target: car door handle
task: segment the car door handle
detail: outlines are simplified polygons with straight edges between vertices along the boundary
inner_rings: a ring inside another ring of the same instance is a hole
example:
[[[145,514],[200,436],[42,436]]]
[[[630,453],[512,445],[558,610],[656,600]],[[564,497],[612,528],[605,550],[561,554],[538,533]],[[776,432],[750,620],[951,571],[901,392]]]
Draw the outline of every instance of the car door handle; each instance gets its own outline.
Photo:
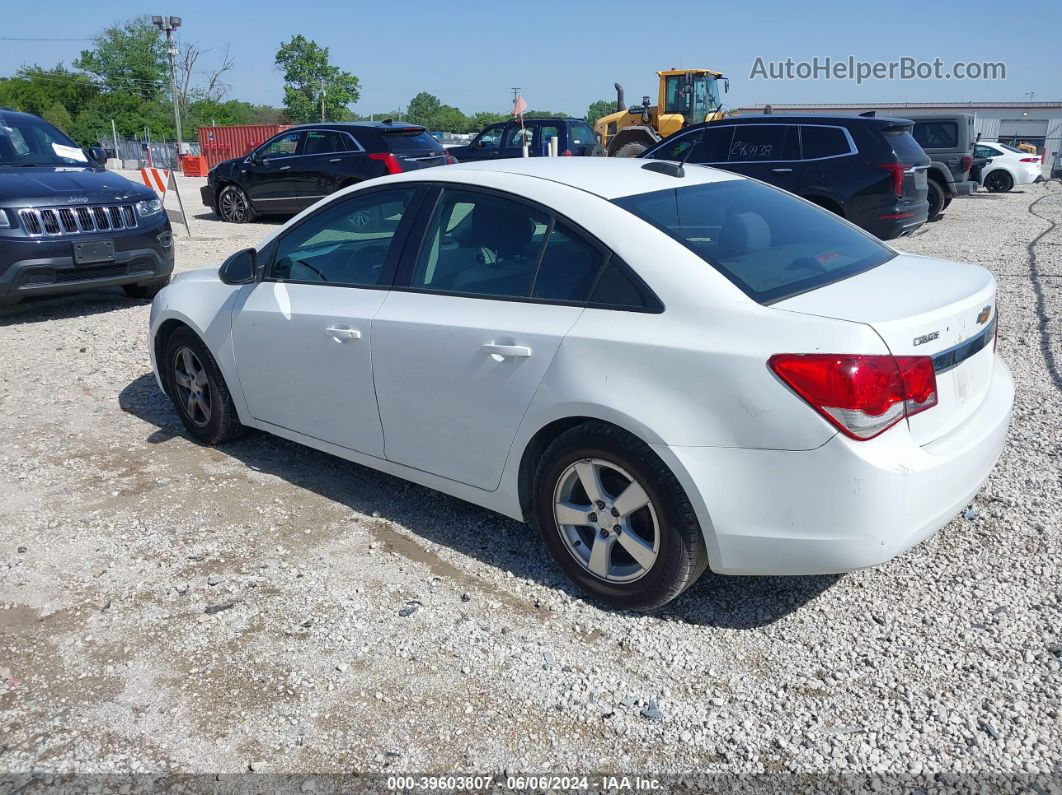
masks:
[[[338,342],[360,339],[362,335],[359,330],[350,328],[335,326],[330,326],[325,329],[326,334],[334,339]]]
[[[337,162],[341,162],[342,158],[332,158],[327,161],[333,163]]]
[[[791,168],[775,168],[771,169],[772,173],[790,173],[794,170]]]
[[[483,351],[497,357],[506,358],[526,358],[531,356],[532,352],[531,348],[527,346],[497,344],[493,343],[487,343],[482,346]]]
[[[291,167],[290,165],[286,165],[278,168],[278,170],[280,170],[281,171],[290,169]]]

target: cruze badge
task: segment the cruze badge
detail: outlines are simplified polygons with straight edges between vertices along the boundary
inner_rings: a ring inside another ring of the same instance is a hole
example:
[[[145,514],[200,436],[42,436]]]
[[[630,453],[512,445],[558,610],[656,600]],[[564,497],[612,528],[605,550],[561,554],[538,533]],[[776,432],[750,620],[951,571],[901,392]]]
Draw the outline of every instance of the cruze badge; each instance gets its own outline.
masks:
[[[939,338],[939,331],[936,331],[917,337],[913,341],[913,346],[918,346],[931,341],[935,340]]]
[[[991,315],[991,306],[985,306],[980,312],[976,319],[977,324],[982,324],[986,323]]]

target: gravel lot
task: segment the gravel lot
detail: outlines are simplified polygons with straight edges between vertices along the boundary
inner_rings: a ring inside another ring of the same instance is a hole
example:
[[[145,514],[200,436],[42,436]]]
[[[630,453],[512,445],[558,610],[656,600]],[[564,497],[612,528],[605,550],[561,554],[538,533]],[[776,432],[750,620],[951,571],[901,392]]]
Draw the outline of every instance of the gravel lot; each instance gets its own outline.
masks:
[[[9,772],[424,772],[799,772],[1059,774],[1062,764],[1060,561],[1062,557],[1062,372],[1062,188],[1056,183],[955,200],[944,218],[898,248],[979,263],[1000,279],[1001,348],[1019,387],[1010,439],[998,467],[972,507],[931,540],[886,566],[837,578],[705,578],[676,602],[655,615],[610,613],[586,602],[561,579],[529,528],[458,501],[260,433],[215,450],[192,444],[150,375],[145,341],[148,306],[111,291],[7,307],[0,314],[0,765]],[[276,224],[223,225],[199,205],[198,180],[183,179],[195,240],[177,228],[179,270],[210,263],[261,238]]]

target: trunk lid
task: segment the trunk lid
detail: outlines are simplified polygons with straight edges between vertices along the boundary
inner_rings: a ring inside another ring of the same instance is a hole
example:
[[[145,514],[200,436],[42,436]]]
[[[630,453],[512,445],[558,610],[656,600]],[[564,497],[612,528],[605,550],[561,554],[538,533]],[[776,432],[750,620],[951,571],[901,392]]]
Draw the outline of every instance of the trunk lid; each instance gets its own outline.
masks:
[[[388,149],[395,157],[403,171],[407,171],[447,164],[446,149],[423,128],[408,127],[383,131],[384,142]]]
[[[878,333],[894,356],[930,356],[934,359],[939,405],[907,419],[912,435],[919,444],[927,444],[959,426],[974,412],[988,394],[994,363],[994,333],[996,321],[996,280],[990,272],[977,266],[912,255],[902,254],[875,269],[774,304],[774,308],[868,324]]]

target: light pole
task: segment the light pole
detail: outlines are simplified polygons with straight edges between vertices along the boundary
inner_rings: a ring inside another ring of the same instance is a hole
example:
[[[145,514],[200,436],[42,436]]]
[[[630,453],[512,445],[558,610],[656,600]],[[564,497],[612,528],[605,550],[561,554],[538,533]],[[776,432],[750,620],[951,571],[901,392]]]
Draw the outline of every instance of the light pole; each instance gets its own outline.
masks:
[[[182,25],[182,18],[173,16],[153,16],[152,21],[155,26],[166,34],[167,47],[171,76],[171,88],[174,110],[176,130],[178,163],[180,162],[180,158],[182,146],[182,134],[180,113],[176,79],[175,58],[177,51],[172,39],[172,32]]]

